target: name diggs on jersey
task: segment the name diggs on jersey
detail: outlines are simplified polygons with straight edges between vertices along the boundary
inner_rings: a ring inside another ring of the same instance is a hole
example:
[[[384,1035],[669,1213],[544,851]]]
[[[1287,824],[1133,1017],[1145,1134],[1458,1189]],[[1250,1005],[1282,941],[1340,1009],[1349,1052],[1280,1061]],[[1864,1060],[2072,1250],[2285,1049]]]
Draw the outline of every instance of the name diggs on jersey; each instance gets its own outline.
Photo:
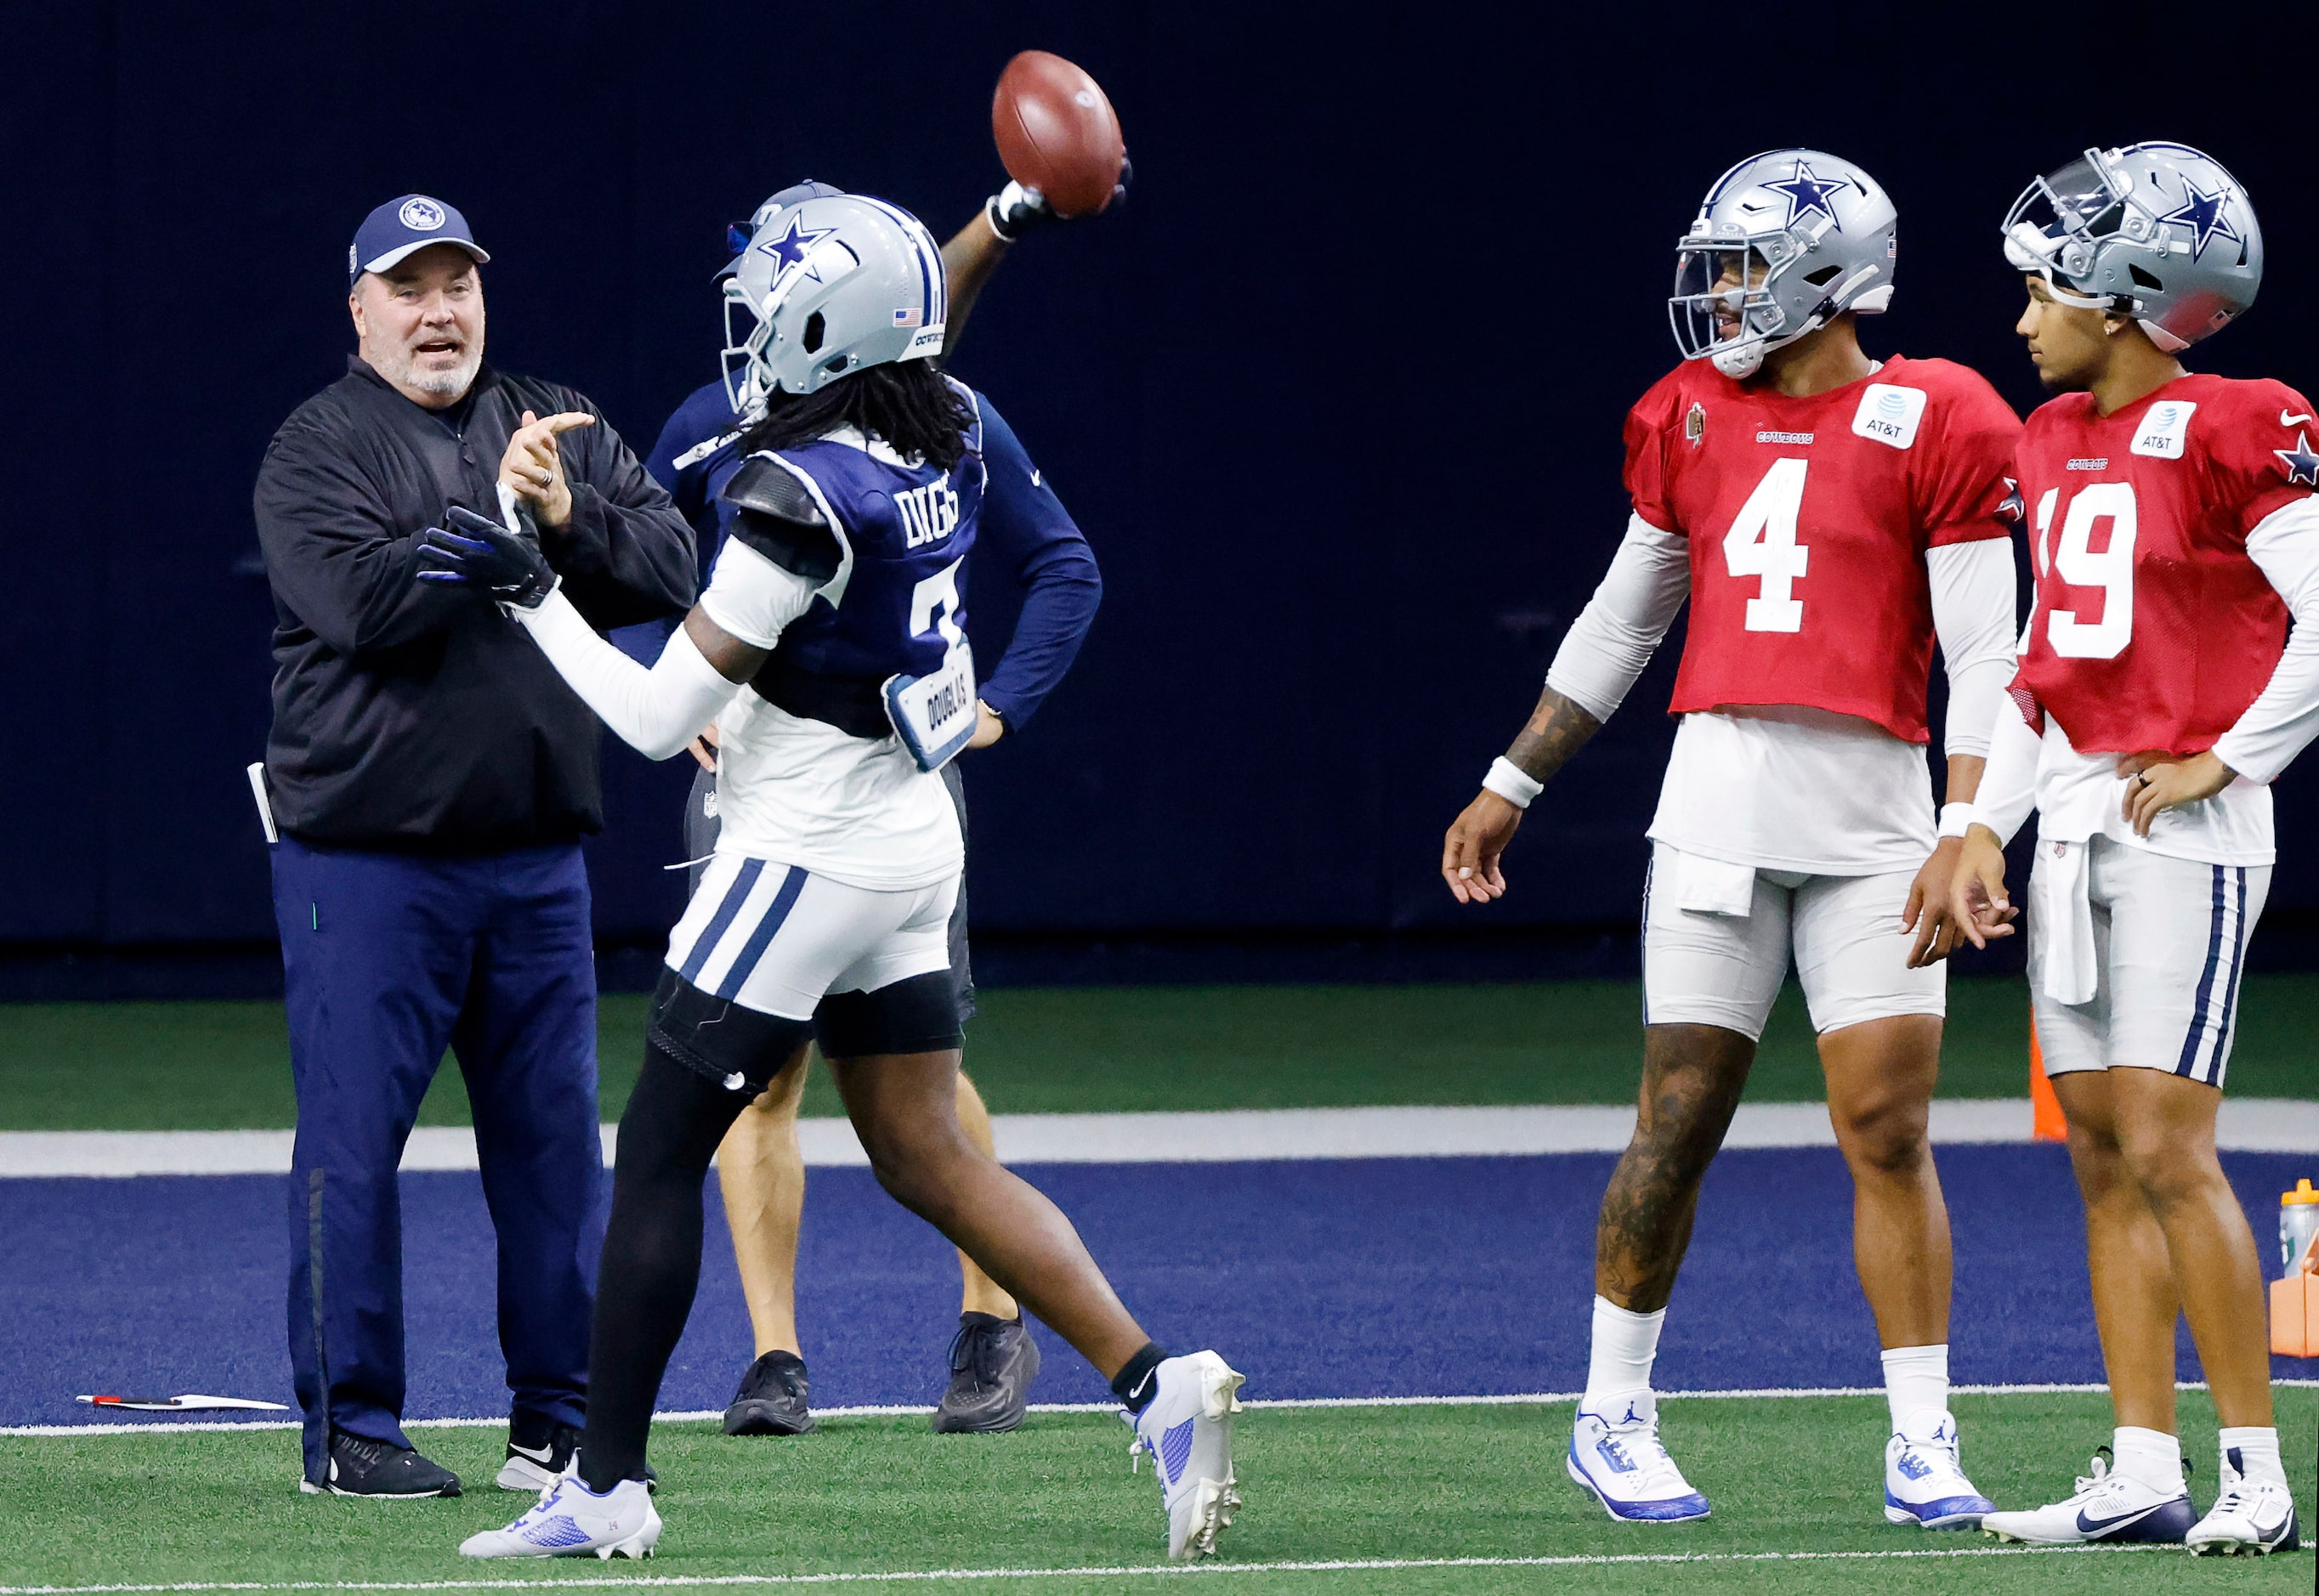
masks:
[[[907,547],[916,548],[941,540],[954,531],[959,520],[959,495],[952,486],[947,471],[925,486],[898,492],[893,495],[904,525]]]

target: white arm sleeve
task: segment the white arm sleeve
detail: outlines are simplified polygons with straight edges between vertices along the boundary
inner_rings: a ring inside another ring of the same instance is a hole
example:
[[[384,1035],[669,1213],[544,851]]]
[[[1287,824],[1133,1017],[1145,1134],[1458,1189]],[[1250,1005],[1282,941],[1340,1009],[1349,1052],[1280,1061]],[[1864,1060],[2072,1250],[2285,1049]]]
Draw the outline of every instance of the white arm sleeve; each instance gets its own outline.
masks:
[[[1688,597],[1690,582],[1687,539],[1633,516],[1608,573],[1561,644],[1548,674],[1547,684],[1601,721],[1608,721],[1640,674]]]
[[[560,674],[615,734],[653,760],[666,759],[680,751],[710,722],[739,689],[713,668],[681,627],[670,639],[655,664],[647,670],[597,634],[559,590],[534,610],[513,612]]]
[[[2043,746],[2043,736],[2029,726],[2009,696],[2000,691],[1997,716],[1989,731],[1987,763],[1972,805],[1980,821],[1996,833],[2003,843],[2009,843],[2035,807],[2037,778]]]
[[[729,636],[757,647],[770,650],[775,647],[783,630],[804,614],[821,587],[781,567],[737,537],[726,537],[699,603],[710,620]]]
[[[2242,776],[2259,783],[2271,782],[2319,732],[2319,497],[2304,497],[2269,516],[2248,535],[2247,551],[2291,611],[2294,625],[2284,652],[2262,693],[2212,749],[2216,757]]]
[[[2014,673],[2016,579],[2010,540],[1990,538],[1932,547],[1926,552],[1932,616],[1945,660],[1949,692],[1944,745],[1948,755],[1986,756],[1990,746],[1990,729],[2000,714],[2017,717],[2004,692]]]

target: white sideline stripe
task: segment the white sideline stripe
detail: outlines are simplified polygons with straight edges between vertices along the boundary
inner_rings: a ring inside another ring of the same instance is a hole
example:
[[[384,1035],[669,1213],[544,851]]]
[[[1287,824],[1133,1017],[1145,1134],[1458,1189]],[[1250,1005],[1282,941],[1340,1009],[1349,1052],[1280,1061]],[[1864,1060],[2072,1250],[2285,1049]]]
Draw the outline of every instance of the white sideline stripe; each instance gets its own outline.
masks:
[[[139,1596],[142,1593],[311,1591],[397,1591],[506,1590],[546,1587],[637,1589],[904,1583],[1063,1578],[1086,1579],[1217,1577],[1254,1573],[1418,1571],[1430,1569],[1592,1567],[1640,1564],[1701,1564],[1920,1560],[2171,1551],[2170,1546],[2012,1546],[1820,1552],[1687,1553],[1176,1564],[1139,1566],[960,1568],[885,1573],[840,1572],[813,1573],[570,1578],[551,1577],[398,1582],[313,1582],[122,1583],[64,1586],[0,1586],[0,1596]]]
[[[1244,1400],[1243,1408],[1280,1410],[1485,1406],[1550,1406],[1575,1404],[1583,1392],[1498,1394],[1382,1396]],[[0,1437],[84,1437],[194,1432],[282,1431],[300,1429],[298,1420],[191,1420],[0,1426]],[[1658,1393],[1660,1401],[1801,1399],[1884,1396],[1882,1386],[1671,1391]],[[2101,1384],[1967,1384],[1952,1386],[1952,1395],[2093,1394],[2108,1391]],[[928,1416],[937,1411],[933,1405],[872,1404],[813,1408],[816,1418]],[[408,1420],[402,1423],[405,1430],[503,1427],[505,1416]],[[1029,1403],[1029,1413],[1110,1413],[1118,1411],[1115,1402]],[[720,1422],[722,1410],[656,1411],[654,1423]],[[2274,1389],[2319,1389],[2319,1378],[2274,1378]],[[2203,1382],[2177,1382],[2178,1392],[2206,1391]]]
[[[992,1121],[998,1156],[1008,1164],[1248,1161],[1411,1157],[1517,1156],[1622,1150],[1633,1130],[1636,1111],[1626,1105],[1393,1106],[1178,1113],[1000,1114]],[[290,1170],[293,1132],[0,1132],[0,1177],[284,1174]],[[2217,1141],[2224,1150],[2319,1152],[2319,1100],[2227,1098],[2221,1106]],[[2028,1141],[2031,1108],[2026,1099],[1936,1099],[1929,1125],[1936,1146]],[[1832,1147],[1835,1140],[1823,1104],[1742,1105],[1724,1145],[1740,1149]],[[413,1171],[476,1170],[474,1132],[465,1127],[421,1127],[408,1141],[401,1168]],[[805,1163],[816,1167],[866,1167],[867,1158],[845,1119],[816,1117],[799,1123]],[[600,1129],[608,1164],[616,1150],[616,1126]]]

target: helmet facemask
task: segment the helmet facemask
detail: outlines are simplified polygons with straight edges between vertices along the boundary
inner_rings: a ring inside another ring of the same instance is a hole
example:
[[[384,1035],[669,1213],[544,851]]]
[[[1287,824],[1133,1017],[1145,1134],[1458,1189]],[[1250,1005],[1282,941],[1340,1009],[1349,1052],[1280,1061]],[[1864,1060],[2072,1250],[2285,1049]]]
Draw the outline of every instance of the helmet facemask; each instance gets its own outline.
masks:
[[[1810,326],[1789,329],[1787,315],[1773,292],[1776,276],[1793,263],[1784,233],[1717,240],[1686,239],[1679,248],[1677,271],[1670,304],[1670,320],[1683,358],[1710,357],[1725,374],[1739,380],[1755,374],[1765,353],[1811,331]]]

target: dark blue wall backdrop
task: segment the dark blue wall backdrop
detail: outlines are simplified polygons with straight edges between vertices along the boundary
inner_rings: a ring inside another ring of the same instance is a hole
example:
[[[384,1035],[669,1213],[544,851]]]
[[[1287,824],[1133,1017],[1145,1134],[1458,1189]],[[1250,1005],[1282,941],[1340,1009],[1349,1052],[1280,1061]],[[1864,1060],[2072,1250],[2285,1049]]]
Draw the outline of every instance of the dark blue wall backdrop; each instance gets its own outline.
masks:
[[[972,759],[977,930],[992,934],[1421,936],[1455,924],[1575,928],[1631,925],[1663,748],[1668,654],[1619,720],[1538,806],[1510,863],[1514,896],[1463,923],[1434,876],[1440,831],[1526,712],[1548,655],[1620,536],[1620,419],[1674,356],[1664,311],[1674,240],[1718,171],[1761,147],[1813,142],[1863,162],[1894,194],[1903,217],[1896,309],[1865,329],[1872,349],[1965,359],[2026,410],[2039,395],[2010,328],[2020,293],[1998,253],[1998,220],[2027,176],[2091,142],[2174,136],[2211,147],[2251,186],[2270,243],[2263,304],[2195,358],[2206,368],[2319,386],[2307,140],[2282,136],[2292,106],[2263,91],[2269,24],[2114,7],[2074,40],[2020,12],[1979,25],[1966,10],[1756,32],[1727,10],[1572,26],[1551,6],[1356,9],[1214,1],[958,5],[173,5],[114,2],[10,10],[2,184],[10,222],[6,575],[0,582],[0,940],[21,950],[250,942],[270,934],[262,849],[242,772],[266,726],[270,607],[248,518],[250,480],[271,431],[351,347],[340,266],[352,226],[379,199],[418,187],[463,206],[488,248],[491,357],[584,389],[641,451],[681,395],[715,373],[723,224],[801,173],[890,196],[948,236],[1002,177],[988,138],[989,86],[1013,51],[1046,47],[1089,67],[1120,108],[1138,176],[1126,212],[1026,242],[986,297],[954,369],[1000,401],[1094,539],[1108,578],[1105,606],[1077,671],[1026,735]],[[648,941],[677,909],[677,771],[609,751],[610,830],[593,848],[602,930]],[[2319,909],[2310,771],[2280,783],[2282,921]],[[974,628],[992,658],[1009,618],[985,596]]]

